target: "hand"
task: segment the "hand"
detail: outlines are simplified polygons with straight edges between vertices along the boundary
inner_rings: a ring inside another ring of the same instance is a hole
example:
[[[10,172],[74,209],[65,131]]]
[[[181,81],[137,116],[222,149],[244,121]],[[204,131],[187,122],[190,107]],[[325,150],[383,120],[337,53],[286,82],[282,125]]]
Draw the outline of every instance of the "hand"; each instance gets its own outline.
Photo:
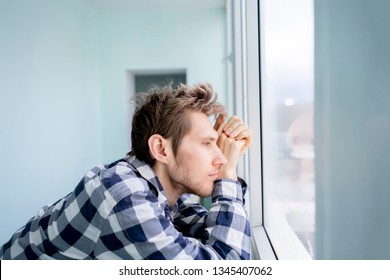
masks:
[[[251,145],[253,141],[253,133],[248,127],[242,120],[235,116],[232,116],[229,120],[227,124],[225,124],[223,128],[223,132],[228,136],[236,140],[243,140],[245,143],[240,152],[240,155],[243,155]]]
[[[219,174],[218,179],[226,178],[230,179],[237,180],[236,170],[240,154],[241,149],[244,147],[245,143],[243,140],[235,140],[227,136],[226,134],[222,133],[217,141],[217,145],[227,160],[226,164],[222,165]]]
[[[246,141],[240,152],[240,155],[243,155],[251,145],[253,141],[253,133],[243,121],[237,117],[233,116],[229,119],[228,123],[225,124],[226,115],[219,115],[213,128],[218,132],[219,138],[223,132],[227,136],[232,138],[235,140],[241,140]]]
[[[217,144],[220,149],[229,162],[226,165],[222,166],[219,178],[229,178],[237,180],[236,169],[240,155],[244,154],[249,147],[252,143],[253,139],[252,132],[245,123],[235,116],[231,117],[227,123],[225,123],[226,115],[219,115],[213,128],[218,132],[218,137]]]

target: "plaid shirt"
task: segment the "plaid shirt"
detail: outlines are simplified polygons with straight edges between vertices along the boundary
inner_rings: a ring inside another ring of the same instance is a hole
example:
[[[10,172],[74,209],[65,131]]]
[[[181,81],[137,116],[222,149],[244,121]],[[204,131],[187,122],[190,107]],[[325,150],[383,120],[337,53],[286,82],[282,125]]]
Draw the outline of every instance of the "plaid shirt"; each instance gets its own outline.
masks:
[[[199,204],[191,202],[189,195],[183,195],[173,207],[169,207],[165,193],[156,175],[150,166],[134,158],[127,157],[108,165],[100,165],[90,170],[71,193],[50,206],[43,207],[35,217],[13,235],[9,242],[3,245],[0,251],[0,259],[250,259],[250,229],[243,198],[246,187],[244,181],[222,180],[215,181],[211,207],[209,212]]]

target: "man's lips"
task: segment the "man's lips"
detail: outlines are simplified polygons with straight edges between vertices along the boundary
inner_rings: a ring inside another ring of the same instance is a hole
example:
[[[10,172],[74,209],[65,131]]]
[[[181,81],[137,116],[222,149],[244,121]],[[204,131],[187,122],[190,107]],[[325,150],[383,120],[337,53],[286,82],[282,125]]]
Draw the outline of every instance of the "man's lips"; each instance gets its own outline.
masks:
[[[212,173],[211,173],[208,175],[209,177],[214,179],[214,180],[218,177],[219,173],[219,171],[217,171]]]

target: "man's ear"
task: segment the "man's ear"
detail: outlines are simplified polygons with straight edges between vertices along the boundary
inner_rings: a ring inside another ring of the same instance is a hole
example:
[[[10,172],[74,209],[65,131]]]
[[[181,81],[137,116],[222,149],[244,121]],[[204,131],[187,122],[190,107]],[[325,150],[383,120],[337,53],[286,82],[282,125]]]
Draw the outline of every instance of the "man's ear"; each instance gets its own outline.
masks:
[[[167,148],[168,142],[165,138],[158,134],[154,134],[149,138],[148,142],[150,154],[151,154],[152,158],[159,162],[166,163],[168,162],[168,157]]]

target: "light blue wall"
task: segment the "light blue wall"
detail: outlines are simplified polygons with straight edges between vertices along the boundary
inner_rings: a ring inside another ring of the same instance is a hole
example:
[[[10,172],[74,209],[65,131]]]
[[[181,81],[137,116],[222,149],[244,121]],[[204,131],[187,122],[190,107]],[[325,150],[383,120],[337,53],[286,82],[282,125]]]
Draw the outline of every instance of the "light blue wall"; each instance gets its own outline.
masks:
[[[178,10],[146,11],[138,11],[119,14],[107,14],[102,16],[101,24],[102,36],[102,78],[103,148],[103,158],[109,161],[127,153],[130,146],[129,139],[129,129],[131,121],[127,116],[127,108],[130,96],[126,75],[126,70],[187,69],[187,83],[210,82],[219,94],[221,102],[225,103],[226,97],[226,46],[225,42],[226,24],[226,11],[222,8],[213,9]]]
[[[101,160],[100,90],[99,79],[99,48],[98,19],[96,13],[82,1],[76,0],[59,1],[45,0],[0,0],[0,188],[0,243],[7,241],[9,237],[45,204],[51,203],[71,191],[86,171]]]
[[[317,258],[322,259],[390,259],[390,114],[390,35],[390,2],[386,0],[316,0],[315,4],[316,72],[316,89],[315,93],[316,113],[315,133],[316,149],[317,219]]]
[[[0,0],[0,202],[0,244],[6,242],[10,236],[44,205],[53,202],[70,192],[89,168],[97,164],[109,162],[125,155],[129,147],[130,120],[128,116],[129,92],[126,70],[169,69],[187,69],[187,83],[211,82],[224,103],[226,99],[226,51],[225,40],[226,26],[224,9],[200,9],[181,11],[173,10],[108,14],[98,12],[81,0]]]

